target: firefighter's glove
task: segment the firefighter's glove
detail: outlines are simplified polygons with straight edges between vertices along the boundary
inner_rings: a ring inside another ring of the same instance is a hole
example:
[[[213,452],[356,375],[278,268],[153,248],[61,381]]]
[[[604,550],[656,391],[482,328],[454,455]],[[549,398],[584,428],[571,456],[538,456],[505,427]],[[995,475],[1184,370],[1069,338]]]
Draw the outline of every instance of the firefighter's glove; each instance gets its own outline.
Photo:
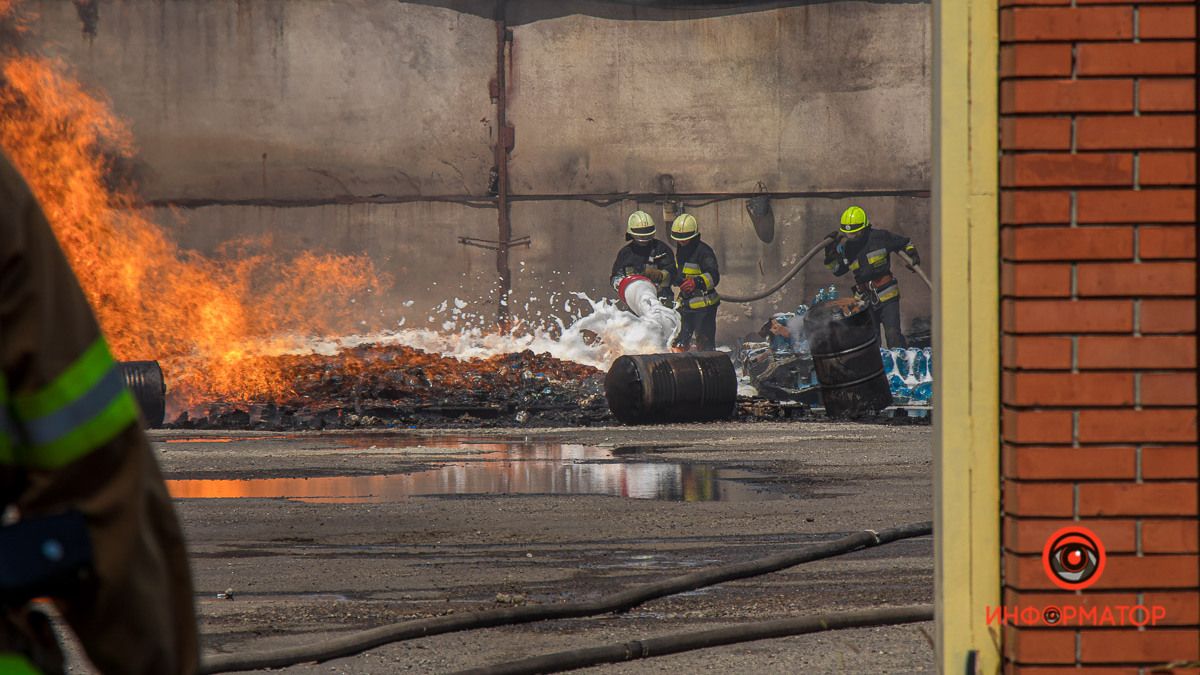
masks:
[[[919,266],[921,263],[920,257],[915,247],[910,246],[905,249],[906,254],[911,260],[911,266]]]
[[[694,278],[687,278],[679,286],[681,292],[686,295],[690,295],[696,291],[696,283]]]

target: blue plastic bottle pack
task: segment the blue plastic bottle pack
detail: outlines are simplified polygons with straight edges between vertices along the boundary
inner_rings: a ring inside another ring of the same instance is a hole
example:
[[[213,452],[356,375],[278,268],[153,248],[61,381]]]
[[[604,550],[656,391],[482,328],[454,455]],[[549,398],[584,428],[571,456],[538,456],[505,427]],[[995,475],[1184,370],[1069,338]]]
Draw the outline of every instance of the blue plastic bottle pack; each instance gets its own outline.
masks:
[[[921,349],[880,349],[883,368],[896,404],[900,405],[913,403],[918,404],[928,403],[932,397],[932,350],[928,347]]]

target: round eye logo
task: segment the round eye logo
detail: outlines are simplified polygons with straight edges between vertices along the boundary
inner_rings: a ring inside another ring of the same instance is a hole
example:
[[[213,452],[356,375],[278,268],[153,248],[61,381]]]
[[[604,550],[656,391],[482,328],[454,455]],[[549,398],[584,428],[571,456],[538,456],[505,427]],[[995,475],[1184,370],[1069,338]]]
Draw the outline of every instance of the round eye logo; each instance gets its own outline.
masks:
[[[1105,550],[1099,538],[1088,528],[1077,526],[1068,526],[1057,531],[1048,538],[1044,547],[1042,556],[1043,566],[1047,575],[1058,587],[1068,590],[1080,590],[1088,587],[1098,580],[1104,569],[1106,560]]]

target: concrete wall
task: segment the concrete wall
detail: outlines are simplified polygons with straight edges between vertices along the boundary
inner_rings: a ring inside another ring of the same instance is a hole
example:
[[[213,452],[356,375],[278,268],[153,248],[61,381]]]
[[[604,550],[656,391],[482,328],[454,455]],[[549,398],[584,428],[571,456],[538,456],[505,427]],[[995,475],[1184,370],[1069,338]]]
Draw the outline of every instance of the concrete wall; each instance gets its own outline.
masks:
[[[487,85],[494,73],[496,34],[486,3],[373,0],[238,1],[99,0],[99,18],[86,34],[72,2],[25,0],[40,16],[33,39],[72,65],[86,85],[105,93],[136,135],[140,160],[133,166],[147,200],[210,205],[162,218],[189,245],[208,252],[235,236],[272,234],[281,252],[306,248],[366,253],[397,280],[391,295],[381,299],[389,323],[403,315],[412,326],[450,287],[488,316],[496,269],[491,252],[458,245],[457,236],[495,238],[495,211],[448,203],[345,204],[345,198],[485,197],[496,123]],[[583,1],[514,3],[509,117],[517,132],[511,167],[515,194],[656,192],[660,173],[670,173],[679,193],[748,192],[761,180],[773,192],[921,191],[929,187],[929,5],[917,2],[802,2],[752,11],[681,12]],[[909,234],[928,252],[929,205],[920,197],[815,197],[774,200],[778,235],[770,245],[756,239],[741,198],[692,209],[720,256],[729,293],[764,287],[830,228],[845,205],[861,202],[879,224]],[[633,200],[602,207],[576,200],[516,202],[512,210],[514,235],[531,235],[534,245],[511,253],[516,309],[544,310],[545,288],[608,294],[607,274]],[[771,301],[722,309],[722,338],[740,337],[778,309],[789,309],[831,281],[819,263]],[[906,317],[929,314],[929,293],[901,270]]]

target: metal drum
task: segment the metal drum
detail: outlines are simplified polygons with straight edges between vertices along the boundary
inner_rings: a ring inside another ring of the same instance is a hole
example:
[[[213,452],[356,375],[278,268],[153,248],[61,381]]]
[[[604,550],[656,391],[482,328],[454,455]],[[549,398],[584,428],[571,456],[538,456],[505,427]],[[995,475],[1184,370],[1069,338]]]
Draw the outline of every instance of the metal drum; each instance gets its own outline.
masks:
[[[161,427],[165,417],[165,382],[162,371],[157,361],[131,361],[119,363],[124,382],[133,395],[141,411],[144,422],[147,427]]]
[[[622,356],[615,361],[605,377],[605,392],[610,410],[624,424],[637,424],[714,421],[731,418],[736,410],[737,378],[730,356],[720,351]]]
[[[853,417],[876,412],[892,404],[892,398],[880,355],[878,327],[865,303],[851,299],[827,302],[814,308],[805,315],[805,327],[809,340],[814,369],[817,375],[827,415],[831,417]]]

